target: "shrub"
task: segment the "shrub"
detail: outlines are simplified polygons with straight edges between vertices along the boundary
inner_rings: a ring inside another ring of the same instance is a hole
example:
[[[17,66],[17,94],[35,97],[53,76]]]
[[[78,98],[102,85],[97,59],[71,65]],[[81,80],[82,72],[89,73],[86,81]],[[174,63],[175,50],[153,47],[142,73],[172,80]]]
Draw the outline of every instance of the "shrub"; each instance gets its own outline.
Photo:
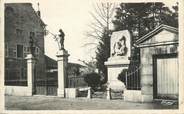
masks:
[[[128,69],[123,69],[119,75],[118,76],[118,80],[123,81],[121,82],[125,82],[125,77],[127,70]]]
[[[93,89],[97,89],[101,84],[101,76],[98,74],[93,72],[91,73],[84,74],[84,80],[88,85],[89,86]]]

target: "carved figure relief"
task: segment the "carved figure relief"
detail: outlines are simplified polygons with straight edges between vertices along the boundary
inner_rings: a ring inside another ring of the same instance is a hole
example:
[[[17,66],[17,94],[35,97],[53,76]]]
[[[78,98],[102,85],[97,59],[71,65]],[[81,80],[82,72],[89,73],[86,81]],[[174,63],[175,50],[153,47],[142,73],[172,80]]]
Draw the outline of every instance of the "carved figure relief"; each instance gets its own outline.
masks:
[[[112,56],[125,56],[127,53],[126,40],[125,36],[121,37],[118,41],[114,43],[113,48]]]

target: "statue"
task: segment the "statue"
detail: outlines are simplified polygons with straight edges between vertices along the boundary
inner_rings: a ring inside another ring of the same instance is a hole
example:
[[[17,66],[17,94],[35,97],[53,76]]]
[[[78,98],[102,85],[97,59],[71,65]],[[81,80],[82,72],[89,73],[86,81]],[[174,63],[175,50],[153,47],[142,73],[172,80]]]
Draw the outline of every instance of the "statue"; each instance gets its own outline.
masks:
[[[61,28],[59,31],[60,32],[59,37],[59,43],[60,45],[59,50],[64,50],[64,39],[65,35],[63,31],[62,30]]]
[[[127,51],[126,43],[126,39],[123,35],[123,37],[121,37],[118,41],[114,43],[112,56],[122,56],[126,55]]]
[[[29,46],[30,50],[30,54],[34,55],[34,49],[33,45],[34,41],[32,36],[30,36]]]

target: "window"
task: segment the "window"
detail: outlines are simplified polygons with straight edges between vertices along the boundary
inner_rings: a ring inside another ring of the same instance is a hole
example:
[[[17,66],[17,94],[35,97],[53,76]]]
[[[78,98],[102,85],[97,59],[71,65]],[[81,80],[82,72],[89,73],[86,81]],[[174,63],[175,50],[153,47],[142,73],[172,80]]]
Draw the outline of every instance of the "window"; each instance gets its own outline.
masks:
[[[20,19],[20,20],[22,24],[25,20],[23,16],[21,16]]]
[[[15,48],[13,51],[13,57],[16,58],[17,56],[17,52]]]
[[[17,29],[16,28],[16,32],[17,36],[22,36],[22,34],[23,30]]]
[[[39,48],[37,46],[36,49],[35,54],[38,55],[39,53]]]
[[[26,55],[30,53],[29,47],[24,46],[24,57],[28,56]]]
[[[28,56],[27,55],[27,47],[24,47],[24,57]]]
[[[39,38],[43,38],[44,36],[44,32],[36,32],[36,37]]]
[[[17,58],[23,58],[23,45],[17,45]]]
[[[35,33],[34,32],[30,32],[30,36],[34,37],[35,35]]]
[[[8,55],[9,57],[13,57],[14,58],[15,57],[16,59],[16,49],[15,49],[11,47],[9,47],[8,50]]]
[[[5,57],[8,57],[8,45],[9,44],[5,43]]]

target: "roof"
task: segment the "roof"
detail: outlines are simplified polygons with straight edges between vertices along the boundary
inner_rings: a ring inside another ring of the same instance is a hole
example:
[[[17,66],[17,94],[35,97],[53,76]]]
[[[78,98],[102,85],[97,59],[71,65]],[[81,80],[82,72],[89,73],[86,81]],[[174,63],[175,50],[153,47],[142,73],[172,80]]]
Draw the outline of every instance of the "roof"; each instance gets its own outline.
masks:
[[[11,7],[13,9],[14,13],[24,14],[23,13],[22,11],[26,12],[24,13],[27,17],[28,16],[31,14],[31,15],[34,14],[37,18],[41,24],[42,26],[46,26],[46,25],[40,17],[41,16],[38,16],[37,12],[33,9],[32,4],[33,3],[5,3],[5,7],[8,8],[6,7]],[[28,13],[27,11],[31,9],[32,10],[30,14],[30,12]],[[20,9],[21,7],[21,11]]]
[[[57,68],[57,61],[51,58],[46,55],[45,56],[46,69]]]
[[[143,36],[136,41],[136,45],[138,45],[145,41],[149,39],[153,36],[157,34],[163,30],[166,30],[171,32],[178,33],[178,29],[177,28],[162,24],[162,25],[159,26],[147,34]]]
[[[51,58],[46,55],[45,56],[46,68],[49,69],[57,69],[57,61]],[[76,63],[74,63],[68,62],[68,67],[81,67],[79,68],[84,67],[86,66]]]
[[[76,63],[68,62],[68,66],[75,66],[78,67],[76,66],[80,67],[84,67],[86,66]]]

